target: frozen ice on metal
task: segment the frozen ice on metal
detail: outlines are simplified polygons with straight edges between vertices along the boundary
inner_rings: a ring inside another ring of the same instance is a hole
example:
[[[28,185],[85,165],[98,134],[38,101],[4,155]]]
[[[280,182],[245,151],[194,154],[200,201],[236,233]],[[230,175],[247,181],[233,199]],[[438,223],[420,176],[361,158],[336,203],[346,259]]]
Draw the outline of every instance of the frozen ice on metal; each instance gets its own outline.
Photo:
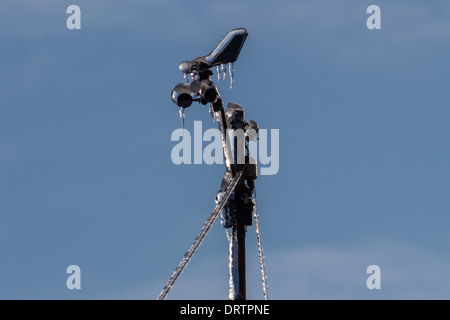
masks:
[[[184,129],[185,115],[185,108],[180,107],[179,110],[179,114],[182,124],[182,129]]]
[[[217,122],[216,113],[214,110],[213,104],[210,104],[209,111],[213,120],[213,123],[216,123]]]
[[[263,251],[261,236],[260,224],[259,213],[257,209],[256,200],[256,192],[255,195],[255,203],[254,212],[255,227],[257,238],[258,249],[259,257],[261,272],[263,291],[265,301],[266,300],[268,300],[268,289],[266,272],[265,267],[265,257]]]
[[[213,106],[211,103],[209,106],[209,112],[213,120],[213,122],[214,124],[216,120],[215,116],[215,113],[213,107]]]
[[[229,300],[235,300],[238,298],[239,288],[239,276],[237,268],[235,267],[235,263],[238,263],[238,248],[237,231],[232,228],[228,228],[226,232],[229,243],[229,291],[228,296]]]
[[[234,63],[230,63],[229,66],[230,83],[230,89],[234,88],[233,87],[234,79]]]

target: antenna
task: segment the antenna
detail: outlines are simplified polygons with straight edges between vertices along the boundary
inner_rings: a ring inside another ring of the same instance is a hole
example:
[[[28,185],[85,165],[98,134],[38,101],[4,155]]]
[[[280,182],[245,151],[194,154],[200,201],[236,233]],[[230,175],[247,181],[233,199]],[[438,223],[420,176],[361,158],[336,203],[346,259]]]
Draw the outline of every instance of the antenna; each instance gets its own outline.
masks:
[[[180,108],[180,115],[184,122],[184,109],[190,107],[194,101],[198,102],[204,105],[209,104],[220,131],[226,171],[222,180],[221,188],[216,196],[216,206],[206,221],[203,227],[190,248],[185,254],[183,258],[159,296],[158,300],[164,300],[174,284],[204,240],[207,234],[219,215],[226,232],[229,243],[229,287],[228,300],[247,300],[246,277],[246,239],[247,227],[252,225],[252,213],[255,223],[263,286],[264,298],[267,299],[267,278],[265,274],[264,257],[262,249],[259,216],[256,206],[255,180],[257,179],[257,167],[256,163],[249,153],[248,143],[255,140],[259,129],[257,124],[254,120],[246,121],[244,115],[244,109],[239,104],[229,103],[225,112],[222,99],[216,86],[210,78],[213,74],[211,68],[216,67],[220,80],[220,73],[226,78],[227,63],[230,74],[230,81],[232,87],[234,68],[233,63],[237,60],[248,34],[247,30],[243,28],[230,30],[214,50],[208,55],[199,57],[191,61],[184,61],[178,66],[187,82],[176,85],[171,94],[172,101]]]

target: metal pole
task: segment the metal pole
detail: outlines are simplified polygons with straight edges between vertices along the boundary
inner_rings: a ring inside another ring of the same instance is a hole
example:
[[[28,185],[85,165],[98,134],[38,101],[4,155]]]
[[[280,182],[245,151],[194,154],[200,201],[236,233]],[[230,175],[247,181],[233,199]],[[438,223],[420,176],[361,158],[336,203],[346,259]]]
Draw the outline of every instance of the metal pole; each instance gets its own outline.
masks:
[[[236,229],[237,227],[237,234],[238,256],[238,262],[237,264],[239,280],[239,291],[237,295],[238,300],[247,300],[246,279],[246,233],[247,229],[245,225],[237,224]]]
[[[235,191],[236,215],[236,225],[233,227],[236,229],[237,247],[237,258],[238,260],[236,265],[237,269],[239,288],[237,295],[237,300],[246,300],[246,229],[246,225],[242,224],[241,216],[243,213],[238,209],[237,202],[242,196],[238,188]],[[244,152],[245,148],[244,144],[240,145],[237,135],[234,138],[234,166],[238,172],[243,169],[244,165],[238,162],[238,152]]]
[[[238,259],[230,267],[234,269],[229,273],[238,279],[234,279],[234,283],[239,284],[235,288],[234,300],[247,300],[246,279],[246,235],[248,222],[245,218],[246,213],[244,208],[242,208],[242,200],[245,195],[239,187],[235,189],[234,196],[234,204],[235,216],[233,228],[233,239],[234,243],[232,245],[237,247],[234,251],[230,251],[230,255],[234,252],[234,256],[229,258]],[[235,172],[239,172],[245,168],[245,163],[240,163],[239,158],[239,153],[245,154],[245,143],[243,139],[238,139],[238,137],[235,133],[234,140],[234,153],[233,155]],[[240,184],[244,184],[246,183],[240,180]],[[239,107],[243,111],[243,108]]]

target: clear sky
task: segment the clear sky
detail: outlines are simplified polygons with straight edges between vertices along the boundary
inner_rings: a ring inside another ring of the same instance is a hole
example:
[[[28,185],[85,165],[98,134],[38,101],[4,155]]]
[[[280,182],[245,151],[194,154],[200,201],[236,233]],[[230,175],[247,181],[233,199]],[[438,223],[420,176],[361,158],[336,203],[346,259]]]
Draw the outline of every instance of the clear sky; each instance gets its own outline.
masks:
[[[259,1],[91,0],[1,0],[0,13],[0,299],[155,299],[211,212],[225,167],[217,165],[174,165],[171,160],[171,132],[181,126],[177,107],[170,101],[170,90],[183,79],[177,64],[209,53],[230,29],[244,26],[250,33],[235,68],[234,90],[229,90],[228,83],[218,83],[224,101],[242,104],[249,119],[255,119],[262,129],[280,129],[280,169],[276,176],[261,176],[256,182],[271,299],[371,299],[450,298],[450,214],[449,86],[450,8],[449,1],[373,0]],[[169,295],[170,299],[227,299],[227,243],[224,230],[217,222],[203,245]],[[248,298],[262,298],[254,228],[248,230]],[[196,104],[186,111],[186,128],[192,130],[194,121],[203,121],[204,129],[215,127],[206,107]],[[69,291],[66,287],[66,267],[77,264],[82,270],[82,290]],[[81,30],[66,29],[66,8],[73,3],[81,7]],[[380,265],[382,290],[371,291],[366,288],[367,266]],[[381,30],[368,30],[366,8],[373,3],[381,7]]]

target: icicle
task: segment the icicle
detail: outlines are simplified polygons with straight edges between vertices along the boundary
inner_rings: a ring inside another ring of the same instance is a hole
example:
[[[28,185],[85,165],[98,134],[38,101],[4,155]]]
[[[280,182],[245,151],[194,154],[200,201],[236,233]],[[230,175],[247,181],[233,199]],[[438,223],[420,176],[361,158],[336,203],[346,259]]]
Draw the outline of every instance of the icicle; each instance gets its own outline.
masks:
[[[213,119],[213,123],[216,123],[217,121],[217,116],[215,110],[214,112],[214,108],[212,104],[211,106],[211,110]]]
[[[220,69],[219,64],[216,69],[218,77],[218,81],[220,81],[221,77],[220,76]]]
[[[179,110],[180,120],[181,118],[182,124],[182,129],[184,129],[185,113],[185,108],[180,107]]]
[[[213,118],[213,122],[215,122],[215,120],[213,106],[211,103],[209,106],[209,112],[212,118]]]
[[[187,84],[188,83],[189,83],[188,77],[186,73],[184,73],[184,78]]]
[[[209,107],[209,112],[213,120],[213,123],[215,123],[217,119],[216,116],[216,112],[214,110],[213,104],[210,104]]]
[[[226,80],[227,70],[227,65],[225,64],[223,64],[223,80]]]
[[[230,83],[230,89],[234,88],[233,87],[234,79],[234,63],[230,63],[229,66]]]

